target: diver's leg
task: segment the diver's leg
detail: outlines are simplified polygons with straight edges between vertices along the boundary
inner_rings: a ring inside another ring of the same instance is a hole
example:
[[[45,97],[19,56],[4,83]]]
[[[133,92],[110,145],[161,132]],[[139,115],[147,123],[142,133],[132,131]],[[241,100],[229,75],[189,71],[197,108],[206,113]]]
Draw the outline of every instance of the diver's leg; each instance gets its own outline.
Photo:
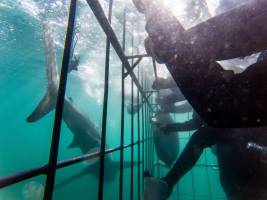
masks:
[[[215,142],[217,133],[213,132],[213,128],[202,128],[194,133],[181,155],[171,169],[167,175],[161,179],[149,178],[145,185],[143,199],[148,200],[166,200],[170,194],[174,186],[184,174],[190,170],[196,162],[200,156],[203,150],[207,146],[212,146]]]
[[[179,181],[181,177],[187,173],[195,164],[201,155],[203,151],[204,148],[213,144],[212,138],[208,138],[208,134],[206,134],[206,131],[210,129],[208,128],[201,128],[201,129],[194,133],[192,137],[190,139],[188,143],[180,156],[165,177],[161,179],[166,182],[168,184],[169,190],[170,191],[171,191],[175,184]],[[217,133],[212,133],[215,134]]]

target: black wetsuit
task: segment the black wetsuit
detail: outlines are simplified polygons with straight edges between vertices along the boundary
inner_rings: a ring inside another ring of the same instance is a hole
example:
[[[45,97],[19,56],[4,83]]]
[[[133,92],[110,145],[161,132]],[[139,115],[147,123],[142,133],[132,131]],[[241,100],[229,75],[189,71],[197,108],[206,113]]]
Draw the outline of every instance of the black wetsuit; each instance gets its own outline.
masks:
[[[168,113],[187,113],[192,111],[192,106],[187,102],[181,105],[167,104],[160,104],[161,106],[161,112]]]
[[[242,73],[225,78],[225,70],[215,61],[246,56],[267,49],[267,36],[266,38],[267,27],[264,23],[267,16],[267,0],[259,0],[236,8],[208,20],[188,30],[183,30],[176,18],[167,11],[157,9],[151,14],[148,17],[146,28],[149,34],[151,47],[157,60],[165,63],[181,91],[192,106],[208,125],[220,127],[253,127],[267,125],[267,61],[262,61],[250,66]]]
[[[206,126],[205,122],[202,120],[196,112],[193,112],[192,119],[189,120],[181,123],[176,123],[163,125],[160,129],[165,132],[167,133],[179,131],[191,131],[196,130],[204,126]]]
[[[255,143],[263,146],[267,146],[267,128],[241,129],[220,129],[208,127],[203,127],[194,133],[181,155],[163,180],[167,182],[171,190],[173,186],[177,183],[182,176],[192,168],[199,158],[204,148],[209,147],[213,145],[217,145],[217,154],[221,183],[229,200],[262,200],[267,199],[267,164],[262,157],[262,153],[248,148],[248,143]]]

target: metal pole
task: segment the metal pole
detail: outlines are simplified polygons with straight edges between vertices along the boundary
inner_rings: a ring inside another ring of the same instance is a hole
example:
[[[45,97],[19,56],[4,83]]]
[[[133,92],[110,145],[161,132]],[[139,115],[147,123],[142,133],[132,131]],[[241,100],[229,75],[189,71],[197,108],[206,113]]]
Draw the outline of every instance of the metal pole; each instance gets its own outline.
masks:
[[[157,80],[158,78],[157,69],[156,62],[154,58],[152,58],[153,66],[155,79]]]
[[[208,199],[211,200],[211,187],[209,177],[209,170],[206,166],[205,168],[207,181],[208,191]],[[207,151],[205,150],[204,149],[205,153],[204,151],[205,161],[205,165],[207,165]]]
[[[131,69],[131,67],[128,61],[128,60],[124,54],[123,50],[116,36],[116,35],[108,21],[102,8],[101,5],[98,0],[87,0],[88,5],[89,5],[97,19],[99,23],[109,39],[112,45],[118,56],[124,64],[127,71],[130,71]],[[130,75],[135,83],[136,86],[139,90],[145,100],[147,101],[147,99],[143,90],[134,73],[132,71],[130,74]],[[153,108],[149,105],[151,109]]]
[[[142,144],[142,162],[143,160],[142,164],[143,162],[142,169],[142,185],[144,189],[144,179],[145,163],[145,143],[144,141]],[[143,142],[145,139],[144,124],[145,123],[144,116],[144,104],[142,104],[142,108],[141,112],[142,116],[142,136]],[[143,88],[143,67],[142,69],[142,78],[141,76],[142,81],[141,82]],[[142,100],[143,102],[143,97]]]
[[[140,54],[140,55],[126,56],[127,59],[139,58],[152,57],[146,54]]]
[[[138,200],[140,200],[140,112],[139,108],[140,110],[139,99],[139,91],[137,91],[137,107],[138,105],[137,119],[138,123],[137,121],[138,137]],[[139,65],[137,69],[138,71],[138,81],[140,77]]]
[[[75,22],[76,12],[76,0],[71,0],[70,4],[68,24],[65,42],[64,52],[63,56],[62,67],[60,77],[59,87],[56,105],[55,117],[53,131],[51,146],[50,150],[50,154],[48,166],[46,183],[45,187],[44,200],[48,200],[52,199],[56,170],[58,153],[61,125],[63,112],[64,102],[65,91],[66,87],[68,72],[68,67],[71,56],[71,52],[74,33]]]
[[[106,146],[106,134],[107,114],[108,101],[109,85],[109,79],[110,59],[110,43],[109,38],[107,38],[106,45],[106,52],[105,67],[105,71],[104,90],[103,109],[102,118],[102,126],[101,137],[100,154],[100,158],[99,165],[100,163],[99,172],[99,179],[98,196],[98,200],[103,200],[104,178],[105,158],[105,154],[104,154]],[[111,23],[112,11],[113,0],[109,0],[109,10],[108,17],[109,23]]]
[[[121,139],[120,137],[121,142],[120,146],[122,147],[124,144],[124,124],[125,104],[125,85],[124,74],[125,68],[125,64],[123,61],[122,65],[121,76]],[[122,200],[123,198],[123,171],[124,153],[122,148],[120,151],[120,176],[119,195],[119,200]],[[122,43],[123,53],[125,52],[125,48],[126,32],[126,11],[124,8],[123,21],[123,36]]]
[[[134,122],[133,105],[134,101],[133,97],[134,93],[133,88],[133,79],[131,82],[131,107],[132,111],[131,116],[131,143],[135,142],[134,141]],[[133,186],[134,182],[133,180],[134,176],[133,171],[133,164],[134,154],[133,147],[131,147],[131,176],[130,189],[131,187],[130,192],[130,199],[133,200]]]
[[[146,139],[147,139],[149,138],[148,133],[148,119],[147,106],[147,102],[145,105],[145,135]],[[149,161],[148,163],[149,157],[149,153],[148,149],[149,141],[147,140],[146,143],[146,171],[149,171]],[[147,90],[147,81],[145,78],[145,90]]]
[[[134,115],[133,111],[134,107],[133,108],[134,102],[134,87],[133,80],[131,80],[131,111],[132,109],[131,116],[131,143],[135,142],[134,141]],[[133,196],[134,182],[134,171],[133,167],[134,153],[134,147],[131,147],[131,186],[130,199],[133,200]],[[133,35],[132,38],[132,56],[133,54],[133,45],[134,41],[133,40]],[[132,60],[132,66],[133,64],[133,58]]]

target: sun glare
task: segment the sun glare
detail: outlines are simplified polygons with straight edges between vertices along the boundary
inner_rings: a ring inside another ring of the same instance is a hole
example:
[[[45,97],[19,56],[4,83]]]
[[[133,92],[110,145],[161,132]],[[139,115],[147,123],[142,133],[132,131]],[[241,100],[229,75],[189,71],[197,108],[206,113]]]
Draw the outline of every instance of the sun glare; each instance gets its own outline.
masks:
[[[208,15],[204,15],[203,19],[198,19],[198,21],[194,20],[193,21],[190,17],[196,8],[192,7],[192,9],[188,9],[189,6],[190,8],[193,4],[191,3],[195,0],[163,0],[162,2],[164,6],[165,6],[172,11],[172,12],[177,18],[185,27],[185,28],[189,28],[190,27],[196,23],[198,23],[201,21],[205,21],[206,19],[215,15],[215,11],[218,5],[219,0],[206,0],[207,9],[209,14]]]
[[[186,2],[187,1],[181,0],[177,1],[171,0],[163,0],[162,2],[164,6],[168,7],[177,17],[181,16],[185,12]]]

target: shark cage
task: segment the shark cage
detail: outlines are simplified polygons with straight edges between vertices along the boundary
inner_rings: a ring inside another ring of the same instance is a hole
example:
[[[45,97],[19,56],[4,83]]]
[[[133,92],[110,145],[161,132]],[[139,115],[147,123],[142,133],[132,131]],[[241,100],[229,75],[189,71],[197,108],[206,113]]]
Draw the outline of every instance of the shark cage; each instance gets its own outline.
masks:
[[[1,165],[6,169],[0,169],[0,198],[4,200],[35,199],[75,199],[79,200],[92,199],[141,199],[144,186],[144,177],[149,174],[155,177],[161,177],[169,170],[162,162],[155,147],[155,128],[151,121],[160,108],[156,100],[159,91],[151,89],[152,83],[159,74],[163,67],[145,53],[143,42],[146,36],[144,19],[135,9],[131,2],[112,0],[107,1],[87,0],[82,3],[76,0],[70,0],[66,5],[66,21],[57,23],[66,24],[64,33],[54,35],[63,41],[61,46],[55,50],[51,31],[49,27],[51,23],[39,23],[38,29],[42,38],[45,34],[45,39],[32,39],[40,43],[37,47],[30,48],[31,51],[40,51],[39,58],[46,54],[46,60],[36,58],[39,69],[33,67],[32,77],[37,76],[37,85],[29,82],[27,86],[31,88],[30,94],[24,94],[24,89],[18,94],[31,98],[32,102],[20,100],[28,105],[22,106],[20,102],[9,110],[3,109],[3,112],[11,112],[9,120],[21,118],[15,116],[18,109],[22,109],[21,119],[16,128],[8,130],[9,134],[1,134],[1,151],[8,156],[1,157]],[[191,200],[220,200],[225,198],[219,183],[217,161],[210,150],[205,150],[201,158],[191,171],[176,186],[170,199]],[[37,91],[37,88],[42,88],[46,85],[46,95],[31,116],[26,120],[30,122],[37,121],[46,114],[54,110],[42,120],[35,124],[25,124],[25,117],[40,99],[43,94],[43,90]],[[191,132],[186,132],[177,137],[177,154],[183,149],[192,134]],[[79,69],[70,69],[71,62],[77,53],[77,48],[82,55]],[[172,119],[184,121],[191,118],[192,112],[179,115],[171,115]],[[48,82],[43,82],[44,77],[36,72],[43,74],[45,64]],[[61,61],[61,72],[57,75],[57,60]],[[89,41],[89,52],[80,45]],[[80,78],[73,78],[71,73],[75,74],[80,73]],[[23,136],[18,132],[29,132],[28,136]],[[83,66],[87,60],[91,60],[88,67]],[[1,113],[1,121],[7,120]],[[16,150],[10,152],[13,144]],[[24,17],[25,22],[31,19]],[[89,23],[83,25],[84,20]],[[93,69],[100,69],[97,73]],[[15,145],[22,142],[24,145]],[[25,30],[23,34],[29,34]],[[90,41],[94,37],[96,41]],[[87,114],[81,114],[80,110]]]

